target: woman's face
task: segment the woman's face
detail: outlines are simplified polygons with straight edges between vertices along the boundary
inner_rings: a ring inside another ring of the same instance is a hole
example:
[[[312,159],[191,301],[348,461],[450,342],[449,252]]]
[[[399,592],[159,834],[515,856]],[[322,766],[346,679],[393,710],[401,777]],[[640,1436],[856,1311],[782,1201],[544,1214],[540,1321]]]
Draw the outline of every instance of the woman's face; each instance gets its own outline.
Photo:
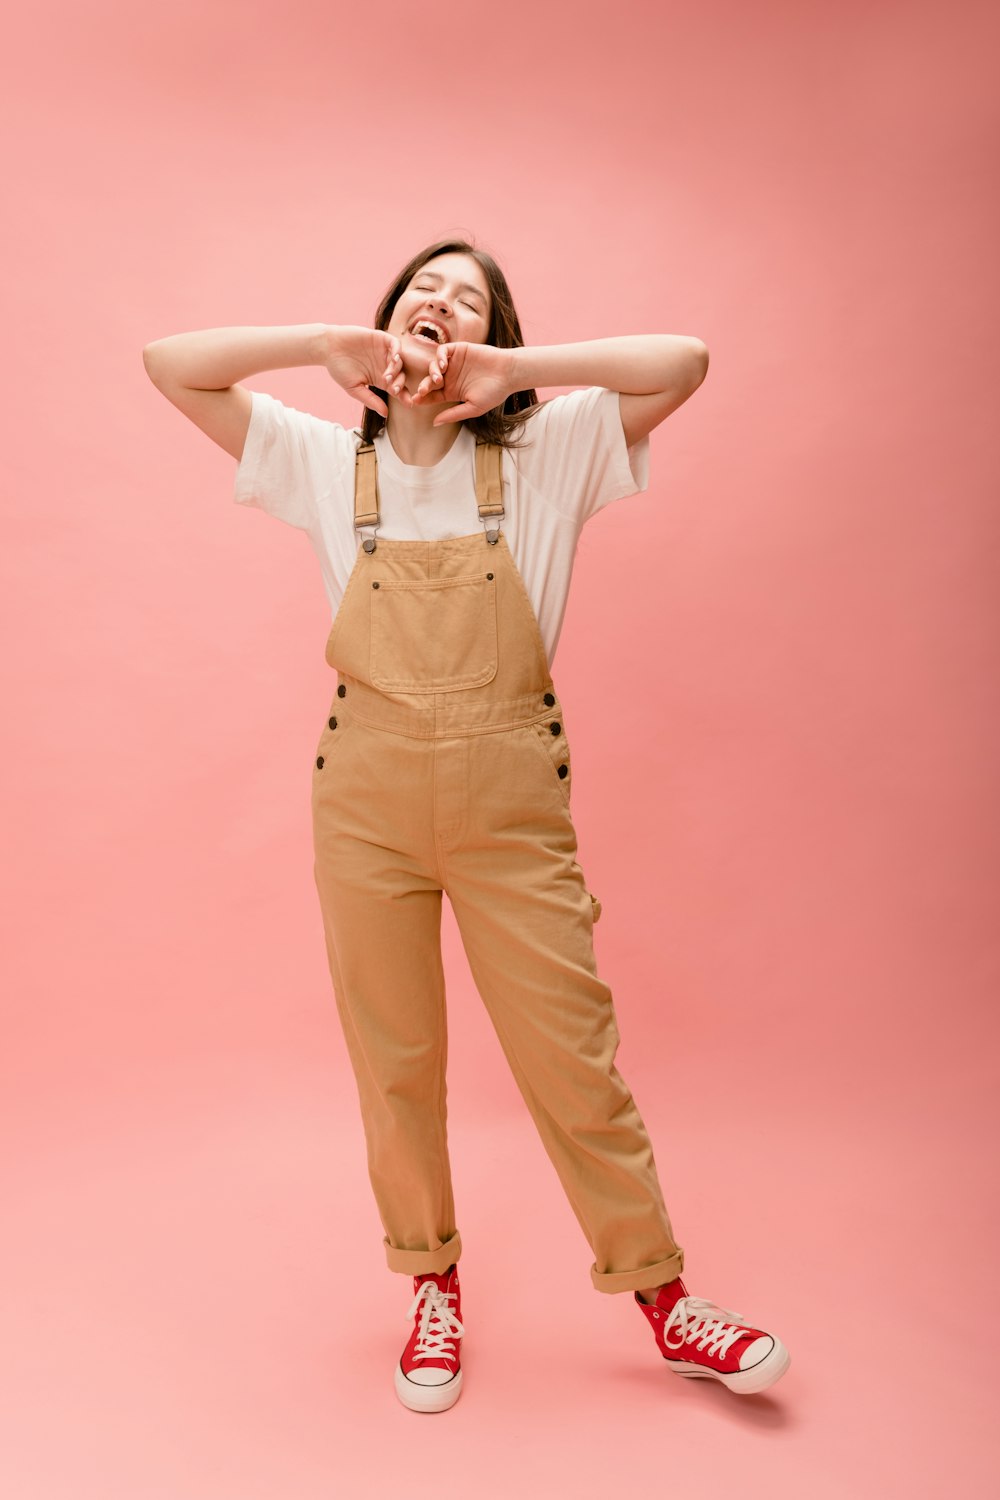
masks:
[[[425,375],[436,343],[459,341],[485,343],[490,325],[490,291],[484,274],[476,259],[461,253],[450,253],[433,258],[416,272],[400,296],[393,310],[387,331],[399,337],[404,369]],[[440,327],[439,340],[426,329],[427,337],[414,335],[413,329],[422,316]]]

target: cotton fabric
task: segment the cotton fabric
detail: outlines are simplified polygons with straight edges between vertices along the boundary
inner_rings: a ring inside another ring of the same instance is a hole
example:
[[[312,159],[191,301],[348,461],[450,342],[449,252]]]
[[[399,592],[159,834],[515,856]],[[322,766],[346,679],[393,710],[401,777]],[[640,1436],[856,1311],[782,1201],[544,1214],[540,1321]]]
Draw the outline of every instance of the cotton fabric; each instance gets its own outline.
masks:
[[[589,1273],[596,1291],[619,1294],[671,1280],[683,1271],[684,1253],[673,1236],[648,1135],[631,1091],[614,1063],[620,1040],[611,991],[597,971],[592,934],[601,906],[586,884],[570,809],[572,778],[569,733],[529,598],[495,514],[501,449],[483,444],[461,537],[435,540],[379,539],[372,553],[360,549],[324,654],[338,681],[315,751],[311,781],[315,868],[332,983],[360,1100],[371,1183],[385,1232],[383,1241],[388,1268],[407,1275],[444,1271],[463,1254],[446,1139],[447,1022],[440,931],[443,893],[448,894],[475,982],[527,1107],[594,1256]],[[357,523],[374,503],[373,450],[357,455]]]
[[[618,392],[601,387],[583,387],[547,400],[516,435],[525,446],[502,452],[503,530],[542,634],[548,665],[552,666],[562,627],[578,542],[585,523],[611,502],[649,488],[649,437],[627,447],[622,427]],[[318,557],[333,620],[355,561],[359,539],[353,520],[355,459],[361,432],[289,406],[265,392],[253,391],[251,421],[234,485],[234,502],[261,510],[306,533]],[[383,509],[378,535],[387,539],[439,540],[468,534],[475,514],[475,434],[463,424],[451,449],[436,466],[405,465],[394,451],[385,427],[374,441]]]

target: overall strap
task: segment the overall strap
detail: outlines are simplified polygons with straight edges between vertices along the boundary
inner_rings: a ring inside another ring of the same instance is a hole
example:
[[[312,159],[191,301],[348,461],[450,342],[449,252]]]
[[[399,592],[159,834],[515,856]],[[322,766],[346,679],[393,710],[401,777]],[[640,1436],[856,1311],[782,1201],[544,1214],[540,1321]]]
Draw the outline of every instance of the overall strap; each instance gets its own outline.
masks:
[[[476,486],[479,516],[483,520],[491,517],[504,515],[502,480],[502,448],[482,438],[476,438]]]
[[[374,442],[360,442],[356,452],[355,485],[355,530],[364,526],[372,526],[377,530],[380,523],[377,467]],[[362,545],[365,551],[370,553],[375,550],[375,537],[363,539]]]
[[[482,520],[504,517],[502,478],[502,448],[481,438],[476,438],[476,491],[479,516]],[[380,500],[378,482],[378,470],[374,441],[362,442],[356,448],[354,522],[356,531],[367,525],[378,529],[380,522]],[[375,550],[376,542],[373,536],[363,539],[362,546],[368,554]],[[495,544],[499,536],[498,528],[485,534],[487,542]]]

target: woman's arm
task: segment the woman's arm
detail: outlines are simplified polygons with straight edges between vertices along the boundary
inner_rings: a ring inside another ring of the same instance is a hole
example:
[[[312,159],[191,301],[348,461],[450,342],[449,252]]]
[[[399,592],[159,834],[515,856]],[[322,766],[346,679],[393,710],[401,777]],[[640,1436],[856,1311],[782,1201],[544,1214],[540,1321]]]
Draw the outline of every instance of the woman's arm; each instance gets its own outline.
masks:
[[[175,334],[152,342],[143,348],[143,363],[152,382],[177,408],[238,461],[242,457],[252,409],[252,392],[237,383],[246,377],[266,370],[327,363],[333,326],[315,323],[272,327],[228,327]]]
[[[143,349],[144,365],[151,379],[160,388],[167,384],[199,390],[220,391],[247,377],[267,370],[325,363],[331,325],[311,324],[270,327],[224,327],[171,335],[152,342]]]
[[[707,346],[696,337],[663,334],[622,336],[554,346],[518,348],[514,353],[516,389],[571,385],[595,385],[620,392],[619,406],[626,442],[630,447],[691,396],[707,374],[709,355]]]
[[[430,359],[429,372],[413,394],[413,405],[441,405],[445,408],[434,420],[435,427],[472,418],[500,404],[511,393],[555,385],[593,385],[617,391],[626,445],[634,445],[695,391],[708,372],[708,348],[699,338],[677,335],[636,335],[545,347],[502,348],[460,341],[439,346]]]

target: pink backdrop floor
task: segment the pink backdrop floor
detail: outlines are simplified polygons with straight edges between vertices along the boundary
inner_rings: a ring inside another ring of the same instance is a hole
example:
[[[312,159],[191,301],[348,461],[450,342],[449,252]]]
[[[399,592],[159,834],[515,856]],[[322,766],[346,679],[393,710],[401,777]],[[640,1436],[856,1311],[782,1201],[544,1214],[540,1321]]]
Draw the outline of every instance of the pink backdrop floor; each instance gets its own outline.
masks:
[[[818,1113],[792,1132],[777,1098],[748,1133],[732,1105],[705,1110],[694,1059],[670,1060],[672,1111],[681,1117],[687,1149],[668,1149],[667,1119],[646,1076],[643,1093],[670,1206],[688,1256],[688,1290],[716,1298],[779,1332],[793,1354],[790,1370],[771,1392],[742,1399],[709,1382],[683,1382],[666,1371],[631,1297],[603,1297],[589,1288],[589,1254],[528,1123],[473,1118],[469,1083],[451,1125],[462,1238],[465,1389],[456,1407],[437,1418],[406,1412],[391,1389],[392,1366],[406,1340],[410,1281],[385,1271],[354,1116],[332,1100],[324,1076],[283,1059],[279,1068],[249,1061],[176,1079],[177,1093],[127,1109],[127,1131],[83,1131],[72,1147],[29,1138],[7,1213],[3,1314],[8,1366],[13,1351],[19,1374],[6,1393],[4,1466],[10,1495],[266,1500],[346,1495],[431,1497],[446,1488],[480,1496],[636,1493],[656,1484],[696,1496],[800,1494],[835,1497],[988,1493],[979,1438],[993,1376],[991,1351],[978,1339],[950,1360],[941,1347],[983,1300],[992,1269],[978,1187],[961,1170],[963,1135],[918,1111],[896,1120]],[[519,1254],[519,1229],[530,1229],[545,1251],[527,1263]],[[953,1242],[952,1225],[983,1228],[979,1249]],[[899,1236],[912,1245],[911,1258],[899,1258]]]

